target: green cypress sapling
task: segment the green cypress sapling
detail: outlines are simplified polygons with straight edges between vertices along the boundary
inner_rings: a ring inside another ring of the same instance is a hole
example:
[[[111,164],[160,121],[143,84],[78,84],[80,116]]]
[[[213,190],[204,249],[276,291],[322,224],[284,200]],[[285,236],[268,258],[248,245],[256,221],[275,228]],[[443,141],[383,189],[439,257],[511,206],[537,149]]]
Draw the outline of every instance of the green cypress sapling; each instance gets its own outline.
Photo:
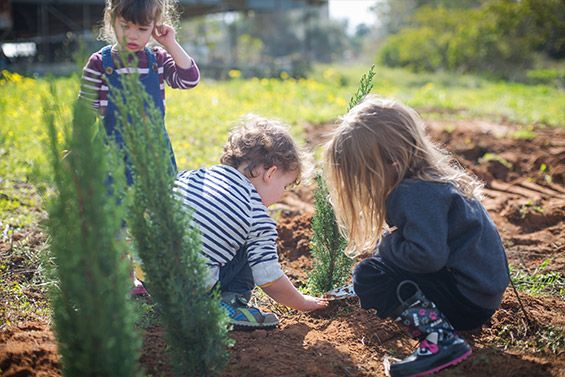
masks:
[[[117,204],[117,193],[123,192],[123,171],[111,169],[121,166],[112,146],[104,141],[105,134],[90,106],[80,99],[73,106],[72,124],[63,124],[63,143],[57,138],[61,119],[58,108],[52,104],[57,102],[56,93],[52,90],[53,102],[44,104],[44,120],[48,129],[51,165],[53,170],[55,193],[49,198],[47,228],[50,239],[51,252],[54,257],[57,283],[50,293],[53,308],[54,326],[62,361],[62,371],[64,376],[86,377],[91,376],[141,376],[138,363],[141,341],[134,329],[135,316],[129,294],[129,268],[125,256],[126,244],[120,234],[124,207]],[[116,195],[109,196],[108,175],[113,170],[114,183],[113,188]]]
[[[135,75],[121,78],[122,89],[112,88],[112,95],[117,107],[117,119],[124,138],[127,153],[131,162],[134,179],[132,203],[128,222],[138,254],[143,262],[146,286],[159,308],[161,321],[164,327],[174,370],[177,375],[198,376],[208,375],[221,369],[227,361],[227,346],[230,342],[227,336],[227,318],[220,306],[217,294],[210,294],[205,284],[206,267],[200,253],[201,248],[200,233],[191,223],[190,217],[184,210],[172,191],[174,178],[171,174],[170,158],[166,139],[163,132],[163,118]]]
[[[329,194],[328,189],[322,177],[316,176],[317,186],[315,190],[315,212],[312,222],[313,234],[311,251],[313,258],[313,268],[308,283],[309,290],[315,294],[322,294],[341,285],[348,279],[354,261],[343,253],[347,243],[344,237],[340,234],[334,211],[329,200]],[[357,91],[350,99],[347,111],[354,107],[372,90],[375,73],[373,64],[368,72],[362,76]]]
[[[342,284],[347,280],[353,261],[342,252],[346,245],[346,241],[339,231],[333,210],[330,203],[327,198],[329,193],[323,178],[317,174],[316,179],[317,187],[314,194],[315,198],[315,206],[316,212],[312,220],[313,235],[311,252],[313,257],[313,269],[310,275],[308,283],[311,292],[315,294],[322,294],[327,291]]]

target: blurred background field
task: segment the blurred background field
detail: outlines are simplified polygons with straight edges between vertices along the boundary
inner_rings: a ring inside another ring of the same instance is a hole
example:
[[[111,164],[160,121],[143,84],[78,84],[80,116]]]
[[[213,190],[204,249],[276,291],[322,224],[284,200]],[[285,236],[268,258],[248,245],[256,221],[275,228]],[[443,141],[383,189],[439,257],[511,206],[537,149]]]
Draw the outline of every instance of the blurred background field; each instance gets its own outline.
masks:
[[[249,112],[282,120],[293,126],[295,136],[300,137],[305,124],[320,124],[334,122],[346,109],[349,98],[357,86],[359,78],[369,67],[358,64],[354,67],[317,65],[309,77],[301,79],[253,78],[247,79],[237,78],[223,81],[204,79],[196,89],[188,91],[168,90],[167,95],[167,124],[181,168],[193,168],[216,162],[229,129],[243,115]],[[546,125],[552,127],[565,126],[565,93],[560,89],[544,85],[532,85],[485,79],[478,76],[447,73],[414,73],[407,70],[377,66],[373,93],[395,97],[418,109],[426,119],[445,118],[475,119],[479,118],[522,125],[526,131],[531,125]],[[2,177],[26,180],[46,177],[42,147],[46,141],[41,112],[45,96],[50,96],[49,87],[54,84],[64,116],[78,93],[78,76],[54,78],[30,78],[3,70],[0,82],[0,117],[4,125],[0,132]]]
[[[373,64],[377,64],[373,93],[399,98],[422,113],[426,119],[481,119],[522,125],[521,137],[530,137],[533,124],[561,128],[565,123],[565,6],[561,0],[293,0],[283,1],[179,0],[180,16],[177,23],[179,41],[199,64],[204,79],[196,89],[188,91],[167,90],[167,124],[181,168],[193,168],[215,162],[230,126],[242,115],[249,112],[280,119],[292,125],[296,136],[300,137],[305,124],[321,124],[333,122],[343,113],[361,75]],[[46,137],[41,117],[42,104],[52,82],[64,113],[77,95],[80,70],[89,55],[105,44],[97,38],[103,4],[86,1],[0,0],[0,6],[0,146],[0,178],[40,182],[48,176],[41,150]]]

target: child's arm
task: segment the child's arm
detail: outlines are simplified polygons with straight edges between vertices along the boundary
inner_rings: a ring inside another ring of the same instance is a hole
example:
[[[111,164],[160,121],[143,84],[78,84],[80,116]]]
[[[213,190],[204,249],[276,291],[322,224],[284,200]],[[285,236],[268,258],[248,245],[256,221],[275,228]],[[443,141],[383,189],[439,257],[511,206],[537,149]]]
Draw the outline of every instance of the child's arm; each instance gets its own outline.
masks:
[[[101,54],[99,52],[92,54],[83,69],[80,85],[79,99],[87,101],[93,109],[101,111],[106,108],[108,94],[107,89],[107,84],[105,81],[103,73],[104,71]],[[106,88],[105,91],[101,88]]]
[[[163,24],[155,27],[152,35],[156,41],[162,45],[172,57],[177,67],[183,69],[187,69],[191,68],[193,64],[193,60],[179,43],[176,39],[176,33],[173,27],[169,25]]]
[[[304,295],[295,288],[286,275],[284,275],[271,283],[261,287],[266,294],[279,303],[292,308],[302,311],[311,311],[325,308],[328,304],[327,300],[320,298]]]

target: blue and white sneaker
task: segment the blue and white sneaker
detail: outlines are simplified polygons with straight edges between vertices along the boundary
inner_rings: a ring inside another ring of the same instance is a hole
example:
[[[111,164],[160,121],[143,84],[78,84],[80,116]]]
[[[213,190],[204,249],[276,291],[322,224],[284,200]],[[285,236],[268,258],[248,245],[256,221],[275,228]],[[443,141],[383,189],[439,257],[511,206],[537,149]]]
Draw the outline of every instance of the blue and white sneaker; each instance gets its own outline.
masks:
[[[228,314],[230,322],[234,327],[234,329],[246,330],[261,329],[273,329],[280,323],[276,315],[272,313],[265,313],[254,307],[249,306],[248,301],[241,294],[229,292],[223,292],[221,295],[221,305]]]

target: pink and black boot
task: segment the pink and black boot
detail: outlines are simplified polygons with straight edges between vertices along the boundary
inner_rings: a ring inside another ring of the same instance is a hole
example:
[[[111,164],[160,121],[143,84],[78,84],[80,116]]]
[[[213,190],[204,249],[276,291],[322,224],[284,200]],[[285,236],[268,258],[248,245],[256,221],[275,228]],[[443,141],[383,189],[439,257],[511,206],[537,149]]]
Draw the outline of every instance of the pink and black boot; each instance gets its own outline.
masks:
[[[389,373],[391,377],[412,377],[429,375],[448,367],[457,364],[471,355],[472,351],[468,343],[456,334],[454,329],[444,316],[437,308],[434,303],[427,299],[416,284],[411,281],[404,281],[398,287],[397,294],[401,304],[397,312],[397,320],[407,327],[411,336],[420,340],[419,346],[411,355],[400,361],[390,365]],[[400,296],[400,288],[405,284],[415,285],[416,293],[407,300],[402,300]]]

